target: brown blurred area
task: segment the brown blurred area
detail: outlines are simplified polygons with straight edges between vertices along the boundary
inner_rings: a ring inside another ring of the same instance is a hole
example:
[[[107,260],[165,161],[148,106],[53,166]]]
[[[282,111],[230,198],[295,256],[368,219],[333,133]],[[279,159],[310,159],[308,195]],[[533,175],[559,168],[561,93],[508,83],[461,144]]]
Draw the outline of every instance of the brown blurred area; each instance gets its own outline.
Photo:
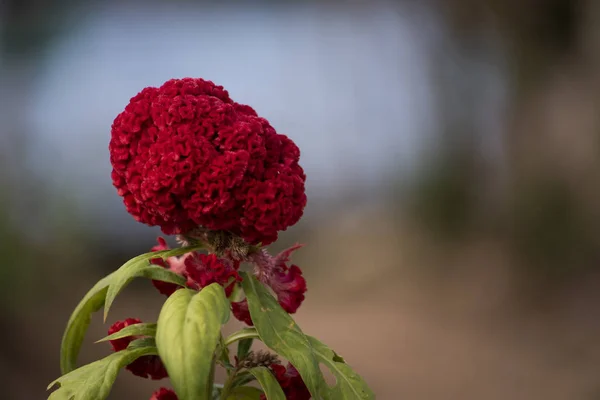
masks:
[[[340,190],[329,182],[308,199],[311,209],[301,223],[283,234],[275,250],[298,241],[307,244],[292,260],[306,271],[309,287],[307,299],[295,318],[303,330],[330,345],[368,381],[379,399],[503,399],[600,399],[600,62],[600,3],[593,0],[409,0],[381,2],[319,2],[326,13],[356,16],[355,29],[366,35],[373,26],[361,26],[359,15],[377,7],[401,15],[430,15],[416,32],[438,32],[426,58],[431,102],[421,110],[433,128],[409,173],[386,170],[376,185],[358,181]],[[71,36],[79,15],[93,16],[93,5],[73,1],[6,0],[0,4],[0,179],[0,278],[4,286],[0,294],[0,374],[4,398],[18,400],[42,399],[46,385],[59,374],[58,354],[62,330],[73,307],[97,279],[153,245],[158,230],[138,226],[119,206],[119,198],[111,191],[109,169],[102,181],[65,182],[43,175],[44,166],[61,162],[51,148],[28,152],[40,142],[28,120],[37,82],[44,80],[43,63],[52,57],[52,44]],[[134,316],[149,321],[156,318],[162,299],[147,282],[135,282],[117,299],[110,321]],[[124,372],[119,377],[110,399],[144,399],[163,382],[141,381]],[[359,169],[368,167],[380,157],[401,158],[394,152],[395,135],[385,137],[391,149],[386,155],[359,153],[375,133],[365,132],[345,162]],[[81,360],[90,361],[109,353],[108,345],[91,344],[107,331],[96,315]],[[384,57],[349,76],[340,72],[343,85],[353,85],[358,78],[367,80],[387,70]],[[86,147],[85,134],[107,144],[111,119],[101,120],[105,130],[78,132],[70,153]],[[403,104],[389,103],[377,93],[366,100],[365,114],[381,108],[400,109]],[[102,184],[112,203],[76,196]],[[280,18],[292,4],[265,2],[256,4],[256,15],[275,6]],[[113,10],[153,7],[159,3],[109,2]],[[307,178],[318,186],[319,167],[329,160],[316,161]],[[345,142],[344,129],[315,135],[331,135]],[[67,131],[73,115],[65,108],[64,124]],[[352,119],[356,110],[341,108],[341,115]],[[301,145],[304,158],[317,159],[316,155]],[[108,162],[107,150],[102,146],[97,157]],[[204,57],[211,52],[199,45],[198,52]],[[286,119],[305,118],[301,110]],[[107,63],[105,69],[119,69],[122,65]],[[263,76],[261,85],[270,86],[269,76]],[[303,133],[287,130],[294,140]],[[68,89],[70,76],[58,85]],[[384,36],[391,44],[400,38]],[[402,95],[411,98],[414,94],[408,89]]]

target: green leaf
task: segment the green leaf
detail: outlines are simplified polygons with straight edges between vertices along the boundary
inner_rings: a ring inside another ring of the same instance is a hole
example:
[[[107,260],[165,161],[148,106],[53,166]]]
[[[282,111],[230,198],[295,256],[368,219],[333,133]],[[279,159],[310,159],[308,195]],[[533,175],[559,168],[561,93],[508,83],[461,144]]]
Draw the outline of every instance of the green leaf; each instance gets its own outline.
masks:
[[[126,349],[112,354],[105,358],[79,368],[61,377],[54,381],[48,386],[48,390],[58,384],[58,389],[51,393],[48,400],[103,400],[107,398],[120,370],[141,356],[150,355],[156,355],[158,350],[154,347],[138,347],[133,349]]]
[[[253,375],[246,371],[241,371],[243,372],[238,372],[233,379],[232,384],[231,382],[231,387],[237,387],[246,385],[246,384],[255,380],[255,378]]]
[[[239,387],[232,389],[227,397],[227,400],[260,400],[261,396],[264,393],[260,389],[253,387],[246,386],[244,387]],[[282,398],[285,400],[285,397]]]
[[[243,277],[242,285],[248,301],[249,310],[256,329],[262,342],[271,349],[291,362],[297,369],[310,392],[315,400],[321,399],[322,389],[327,386],[315,355],[308,339],[288,313],[283,310],[277,301],[261,283],[247,273],[242,273]]]
[[[139,323],[137,324],[129,325],[119,331],[112,334],[101,339],[96,342],[97,343],[118,339],[130,336],[147,336],[154,337],[156,334],[156,330],[157,324],[153,323]]]
[[[144,347],[156,347],[156,343],[155,338],[151,337],[146,337],[148,338],[144,338],[133,340],[127,347],[127,349],[132,349]]]
[[[100,280],[83,298],[72,313],[68,322],[62,338],[60,362],[61,372],[65,374],[69,373],[77,368],[77,358],[88,327],[90,323],[92,314],[100,309],[104,303],[108,286],[113,277],[113,273]]]
[[[230,374],[230,372],[235,370],[235,367],[231,363],[230,359],[229,350],[222,336],[220,338],[219,344],[217,348],[217,354],[220,355],[217,360],[227,371],[228,377]]]
[[[315,338],[308,336],[309,341],[319,362],[328,367],[336,379],[336,384],[332,387],[326,386],[323,394],[326,399],[363,399],[368,400],[375,399],[375,395],[367,385],[365,381],[344,362],[343,358],[339,356],[332,350],[324,344]]]
[[[253,342],[254,339],[250,338],[246,338],[248,339],[243,339],[239,341],[237,348],[237,360],[241,360],[245,359],[249,352],[252,346]]]
[[[166,259],[173,256],[178,256],[201,249],[203,245],[194,245],[185,247],[142,254],[128,261],[116,271],[114,273],[109,285],[104,306],[104,322],[106,320],[109,310],[117,295],[136,277],[144,277],[185,286],[186,279],[180,275],[162,267],[150,263],[150,260],[158,258]]]
[[[223,289],[218,283],[214,283],[197,292],[189,289],[181,289],[172,294],[165,303],[159,315],[156,339],[159,353],[165,365],[174,388],[180,400],[210,399],[212,393],[213,385],[212,378],[214,371],[215,352],[221,340],[221,325],[227,322],[230,315],[229,302],[226,297]]]
[[[225,341],[225,345],[228,346],[237,341],[238,341],[236,359],[240,361],[246,358],[252,346],[254,339],[259,337],[256,329],[252,327],[253,328],[245,328],[231,334]]]
[[[233,285],[233,288],[229,297],[230,301],[240,301],[240,298],[242,294],[241,286],[237,283]]]
[[[286,397],[283,391],[278,382],[270,371],[270,370],[265,367],[258,367],[248,370],[258,381],[263,389],[268,400],[285,400]]]
[[[225,339],[225,345],[229,346],[230,345],[235,342],[240,340],[249,339],[259,338],[258,334],[255,328],[251,327],[252,328],[245,328],[235,332],[229,336]]]
[[[116,284],[111,293],[111,298],[106,311],[107,312],[119,291],[132,279],[136,276],[145,276],[155,279],[184,285],[184,278],[161,267],[149,264],[149,260],[156,258],[167,258],[171,256],[179,255],[202,248],[198,245],[194,246],[143,254],[129,261],[119,269],[101,280],[84,296],[71,315],[62,338],[60,364],[62,373],[67,374],[77,368],[77,358],[87,330],[91,320],[91,315],[105,305],[110,287]],[[134,269],[134,276],[127,277]]]

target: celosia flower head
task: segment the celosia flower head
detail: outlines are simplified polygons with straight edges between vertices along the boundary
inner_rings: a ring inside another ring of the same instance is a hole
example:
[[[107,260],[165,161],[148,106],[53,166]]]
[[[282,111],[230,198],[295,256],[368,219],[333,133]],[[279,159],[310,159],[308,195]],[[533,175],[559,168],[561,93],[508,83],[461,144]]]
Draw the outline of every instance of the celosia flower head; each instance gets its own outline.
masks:
[[[222,87],[201,79],[185,78],[170,80],[158,88],[150,86],[131,99],[125,110],[116,117],[111,129],[110,153],[113,182],[127,209],[138,221],[161,228],[165,234],[184,234],[199,226],[214,230],[226,230],[243,238],[246,242],[267,244],[276,240],[278,233],[297,222],[301,216],[306,203],[304,172],[298,163],[300,153],[298,147],[287,137],[276,132],[267,120],[258,116],[251,107],[234,102]]]

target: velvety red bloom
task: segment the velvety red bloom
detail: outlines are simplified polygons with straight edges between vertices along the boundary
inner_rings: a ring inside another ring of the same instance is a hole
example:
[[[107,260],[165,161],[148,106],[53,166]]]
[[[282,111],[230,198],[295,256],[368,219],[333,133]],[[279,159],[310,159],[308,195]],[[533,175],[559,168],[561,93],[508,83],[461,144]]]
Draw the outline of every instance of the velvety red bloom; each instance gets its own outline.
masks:
[[[152,283],[157,290],[162,294],[166,295],[167,297],[174,293],[177,289],[181,288],[181,286],[169,282],[165,282],[156,280],[152,280]]]
[[[270,367],[275,377],[279,383],[285,395],[287,400],[308,400],[312,397],[309,391],[295,367],[288,363],[286,368],[285,366],[278,364],[272,364]],[[266,399],[265,395],[261,395],[261,399]]]
[[[241,276],[238,274],[239,262],[235,262],[217,257],[215,254],[200,254],[196,253],[189,257],[185,261],[185,271],[189,281],[193,281],[192,287],[199,289],[207,286],[213,283],[218,283],[224,287],[226,295],[230,295],[236,283],[242,280]]]
[[[168,376],[167,372],[159,356],[153,355],[139,357],[125,368],[134,374],[134,375],[145,378],[156,380],[162,379]],[[133,318],[129,318],[123,321],[117,321],[109,328],[108,333],[110,335],[119,331],[128,326],[143,322],[141,320]],[[132,336],[122,338],[109,341],[110,342],[115,352],[125,350],[131,342],[140,337]]]
[[[155,355],[149,355],[147,356],[143,356],[139,358],[127,366],[126,368],[136,376],[149,379],[155,380],[159,380],[169,376],[166,369],[159,356]]]
[[[295,265],[291,265],[288,269],[287,267],[276,270],[271,280],[270,284],[277,296],[279,303],[286,312],[291,313],[295,313],[305,298],[304,294],[307,289],[306,281],[299,267]]]
[[[266,120],[258,116],[251,107],[234,102],[222,87],[201,79],[186,78],[170,80],[158,88],[146,88],[132,98],[123,112],[116,117],[111,129],[110,154],[113,182],[127,209],[138,221],[151,225],[158,225],[167,234],[183,234],[198,226],[214,230],[227,230],[254,244],[260,242],[267,244],[276,240],[278,232],[296,223],[301,216],[306,203],[304,172],[298,163],[300,153],[298,148],[289,138],[276,132]]]
[[[255,274],[260,281],[271,287],[277,298],[279,303],[286,312],[291,313],[295,313],[298,309],[305,298],[305,293],[307,289],[306,281],[299,267],[295,265],[288,266],[288,264],[291,254],[302,246],[297,244],[283,251],[276,256],[271,256],[266,249],[262,249],[249,256],[250,260],[255,266]],[[249,325],[253,325],[249,311],[247,301],[243,300],[242,302],[232,302],[232,312],[237,319]]]
[[[178,398],[174,391],[166,388],[160,388],[159,390],[155,391],[150,399],[151,400],[178,400]]]
[[[247,301],[245,298],[243,301],[237,302],[231,302],[231,309],[233,314],[238,320],[247,324],[253,327],[253,324],[249,310]]]
[[[115,322],[108,330],[108,335],[111,335],[119,331],[128,326],[136,324],[143,322],[136,318],[127,318],[126,320],[120,321]],[[132,336],[122,338],[109,341],[115,352],[120,351],[126,349],[131,342],[137,338]]]
[[[292,253],[304,245],[297,244],[284,250],[272,259],[263,262],[271,263],[274,267],[268,275],[264,279],[271,287],[275,293],[282,308],[289,313],[295,313],[305,298],[304,294],[307,290],[306,280],[302,275],[301,269],[295,265],[287,266]],[[262,258],[259,255],[258,259]]]

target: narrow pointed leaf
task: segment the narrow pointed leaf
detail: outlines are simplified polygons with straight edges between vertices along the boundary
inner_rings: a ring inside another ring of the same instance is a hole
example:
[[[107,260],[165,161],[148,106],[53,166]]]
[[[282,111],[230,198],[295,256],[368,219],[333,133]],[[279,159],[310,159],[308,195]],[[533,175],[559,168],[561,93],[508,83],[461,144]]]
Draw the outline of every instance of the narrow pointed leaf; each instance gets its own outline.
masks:
[[[230,345],[237,341],[247,339],[251,339],[258,338],[259,336],[255,328],[245,328],[235,332],[228,336],[225,340],[225,345],[229,346]]]
[[[326,386],[324,390],[324,398],[329,399],[351,399],[374,400],[375,396],[364,380],[345,363],[343,359],[327,346],[315,338],[308,336],[309,341],[313,348],[314,353],[317,357],[320,363],[328,367],[336,379],[336,384],[332,387]]]
[[[212,379],[214,372],[215,353],[221,339],[221,326],[227,322],[230,314],[229,303],[221,286],[215,283],[204,288],[199,292],[188,289],[181,289],[172,294],[165,303],[159,315],[156,338],[159,353],[168,372],[172,384],[180,400],[210,399],[213,390]]]
[[[156,330],[157,324],[153,323],[139,323],[137,324],[129,325],[119,331],[112,334],[101,339],[96,342],[97,343],[118,339],[131,336],[147,336],[154,337],[156,334]]]
[[[243,339],[238,342],[237,351],[237,359],[239,360],[243,360],[248,354],[252,346],[254,338],[245,338],[247,339]]]
[[[285,400],[286,397],[283,391],[278,382],[270,371],[270,370],[265,367],[258,367],[248,370],[257,380],[260,384],[268,400]]]
[[[114,274],[110,274],[98,282],[84,297],[77,306],[71,315],[63,335],[61,346],[60,366],[62,374],[67,374],[77,368],[77,358],[83,341],[91,320],[91,315],[102,307],[104,303],[108,286]]]
[[[244,279],[242,283],[247,300],[252,320],[262,342],[271,349],[291,362],[297,369],[310,392],[315,400],[321,399],[322,388],[327,386],[310,343],[299,327],[288,313],[284,311],[277,301],[261,283],[252,276],[246,273],[242,273]]]
[[[60,367],[63,374],[69,373],[77,368],[77,358],[83,341],[91,320],[91,315],[105,305],[109,288],[113,283],[117,282],[117,287],[112,290],[109,308],[116,295],[128,282],[136,276],[145,276],[153,279],[166,281],[184,285],[183,278],[161,267],[149,264],[149,260],[160,257],[165,258],[182,254],[199,249],[200,245],[169,250],[147,253],[130,260],[119,270],[112,273],[101,280],[84,296],[71,315],[64,332],[61,345]],[[123,281],[123,276],[140,262],[151,268],[142,269],[128,280]],[[124,272],[123,267],[127,267]]]
[[[155,338],[151,337],[145,337],[147,338],[142,338],[134,340],[127,346],[127,349],[131,350],[133,349],[145,347],[152,347],[156,348],[156,343]]]
[[[48,386],[48,389],[59,385],[58,389],[51,393],[48,400],[103,400],[107,398],[120,370],[141,356],[150,355],[156,355],[158,350],[154,347],[140,347],[132,349],[126,349],[112,354],[105,358],[79,368],[57,379]]]
[[[158,258],[166,259],[173,256],[178,256],[201,249],[201,245],[185,247],[142,254],[128,261],[116,271],[112,274],[114,275],[109,285],[104,306],[104,320],[106,320],[109,310],[117,295],[136,277],[141,277],[173,283],[184,286],[186,281],[185,278],[171,271],[159,266],[151,264],[150,260]]]

